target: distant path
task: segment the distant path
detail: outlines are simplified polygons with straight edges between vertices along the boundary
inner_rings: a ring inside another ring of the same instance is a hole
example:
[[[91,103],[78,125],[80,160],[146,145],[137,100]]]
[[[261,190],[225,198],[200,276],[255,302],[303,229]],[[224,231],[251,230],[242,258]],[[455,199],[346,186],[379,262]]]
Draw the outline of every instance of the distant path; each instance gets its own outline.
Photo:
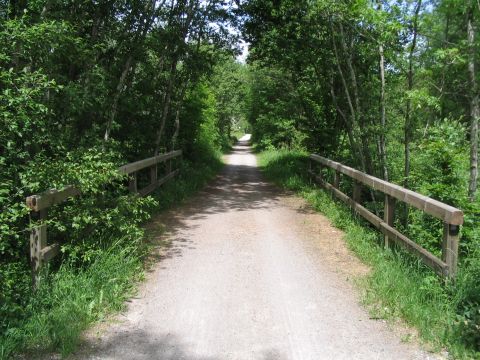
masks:
[[[241,142],[227,158],[228,164],[215,182],[188,203],[156,222],[165,222],[170,233],[171,245],[148,278],[137,297],[130,302],[128,311],[98,336],[91,335],[90,343],[74,358],[129,360],[133,359],[206,360],[243,359],[247,360],[322,359],[426,359],[431,356],[412,344],[402,344],[400,335],[389,330],[384,322],[369,319],[368,313],[360,306],[348,278],[369,271],[344,248],[340,232],[332,227],[324,217],[311,211],[302,200],[284,193],[264,181],[256,164],[256,159],[245,142]]]

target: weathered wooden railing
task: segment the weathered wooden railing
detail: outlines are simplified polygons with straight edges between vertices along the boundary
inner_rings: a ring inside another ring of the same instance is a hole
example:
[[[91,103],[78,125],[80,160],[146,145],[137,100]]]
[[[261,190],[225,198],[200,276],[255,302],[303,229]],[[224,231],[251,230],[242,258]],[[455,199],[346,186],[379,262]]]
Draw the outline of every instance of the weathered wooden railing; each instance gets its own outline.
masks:
[[[383,233],[385,237],[385,246],[389,247],[389,242],[392,241],[402,246],[408,251],[421,258],[424,263],[442,276],[454,278],[457,270],[459,228],[463,223],[463,212],[458,209],[410,190],[369,175],[357,170],[315,154],[310,154],[310,174],[326,189],[331,191],[334,195],[347,204],[355,211]],[[394,228],[394,216],[396,199],[443,221],[444,227],[442,249],[442,258],[440,259],[404,235]],[[375,191],[379,191],[385,195],[384,220],[377,216],[361,205],[362,184]],[[353,191],[351,198],[340,190],[341,174],[345,175],[353,180]],[[333,179],[333,185],[327,182],[322,173],[322,168],[329,168],[334,170]],[[315,166],[319,166],[321,171],[315,171]]]
[[[48,261],[58,254],[60,247],[58,243],[47,245],[47,226],[45,222],[47,218],[47,211],[49,207],[62,202],[68,198],[77,196],[82,192],[73,186],[68,186],[60,190],[52,189],[40,194],[30,196],[26,198],[26,204],[31,210],[30,216],[31,222],[35,221],[35,225],[31,226],[30,237],[30,256],[33,274],[35,283],[38,282],[38,272],[44,263]],[[181,156],[182,151],[173,151],[168,153],[159,155],[124,165],[118,168],[119,174],[129,175],[129,191],[143,197],[148,194],[164,183],[178,174],[179,169],[172,170],[172,160]],[[150,169],[150,181],[148,185],[138,190],[138,172],[145,169]],[[158,164],[165,163],[166,175],[158,179]]]

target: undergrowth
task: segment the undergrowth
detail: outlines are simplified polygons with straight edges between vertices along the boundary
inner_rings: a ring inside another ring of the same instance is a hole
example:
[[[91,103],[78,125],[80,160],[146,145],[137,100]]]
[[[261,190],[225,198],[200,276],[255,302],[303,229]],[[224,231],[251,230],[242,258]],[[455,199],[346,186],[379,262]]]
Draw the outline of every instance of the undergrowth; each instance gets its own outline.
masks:
[[[405,323],[417,329],[421,339],[429,343],[437,351],[448,348],[450,355],[456,358],[480,358],[480,353],[474,351],[472,345],[469,341],[470,336],[465,331],[466,318],[464,312],[459,309],[471,286],[471,272],[466,264],[460,271],[456,284],[446,284],[418,260],[400,249],[389,250],[384,248],[380,234],[362,219],[353,214],[351,210],[314,184],[307,175],[308,158],[306,153],[286,150],[271,150],[259,154],[259,162],[267,178],[279,185],[300,194],[317,210],[329,218],[336,227],[344,231],[347,245],[371,270],[368,275],[358,281],[363,294],[363,300],[373,318],[392,320],[402,319]]]
[[[18,321],[7,324],[4,332],[0,334],[0,359],[5,359],[22,352],[28,359],[32,353],[36,355],[47,352],[58,352],[64,357],[74,350],[79,341],[82,332],[95,322],[100,321],[112,313],[123,309],[125,300],[135,292],[135,284],[143,278],[144,259],[148,252],[148,246],[144,240],[143,229],[135,224],[137,230],[123,237],[117,237],[122,231],[121,226],[114,235],[117,240],[97,238],[98,244],[106,244],[98,246],[87,266],[79,266],[78,261],[67,260],[60,264],[45,267],[41,277],[41,285],[35,293],[26,294],[29,298],[21,311],[15,314]],[[181,170],[179,175],[165,184],[152,195],[150,201],[157,206],[149,207],[147,217],[174,206],[191,195],[214,177],[222,165],[219,154],[206,154],[193,162],[183,161],[180,166]]]

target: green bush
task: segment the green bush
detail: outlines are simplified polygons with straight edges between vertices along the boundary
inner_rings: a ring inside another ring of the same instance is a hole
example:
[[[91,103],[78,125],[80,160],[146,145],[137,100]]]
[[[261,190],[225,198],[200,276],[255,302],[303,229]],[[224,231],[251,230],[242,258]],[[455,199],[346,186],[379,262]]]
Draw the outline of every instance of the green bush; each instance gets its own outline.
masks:
[[[179,144],[183,150],[183,161],[179,162],[180,175],[168,182],[150,196],[142,198],[128,194],[128,179],[117,172],[119,165],[149,154],[139,143],[135,152],[123,143],[111,140],[107,143],[98,141],[75,147],[64,138],[55,136],[56,123],[48,123],[49,113],[42,104],[42,93],[52,85],[48,82],[43,89],[38,83],[39,94],[34,90],[14,108],[6,109],[17,112],[11,118],[24,117],[17,128],[8,118],[3,118],[11,127],[0,127],[0,137],[7,146],[0,155],[0,162],[5,171],[0,172],[0,316],[0,358],[6,358],[13,353],[30,349],[43,350],[60,350],[64,355],[73,349],[80,333],[92,322],[121,307],[125,298],[130,292],[135,281],[141,274],[142,258],[146,250],[143,225],[155,212],[171,207],[197,190],[216,174],[221,165],[219,156],[225,137],[218,129],[214,98],[208,84],[200,84],[189,91],[184,106],[186,115],[191,123],[186,122],[179,136]],[[25,197],[52,188],[60,189],[67,185],[73,185],[81,190],[81,195],[49,208],[47,220],[49,243],[60,243],[60,255],[51,260],[41,277],[41,289],[32,293],[28,240],[29,230],[28,210],[25,204]],[[37,128],[52,126],[39,132],[38,143],[21,142],[21,137],[33,138]],[[8,93],[0,95],[0,105],[9,103]],[[6,110],[2,115],[10,117]],[[24,121],[32,118],[31,124]]]

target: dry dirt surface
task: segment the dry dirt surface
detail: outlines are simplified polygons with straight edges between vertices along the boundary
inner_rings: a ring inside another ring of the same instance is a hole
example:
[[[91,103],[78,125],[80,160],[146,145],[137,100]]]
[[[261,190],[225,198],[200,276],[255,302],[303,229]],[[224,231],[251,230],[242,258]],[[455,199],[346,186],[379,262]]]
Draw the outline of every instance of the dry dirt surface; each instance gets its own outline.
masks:
[[[87,334],[85,343],[73,359],[155,359],[214,360],[241,359],[258,360],[315,359],[421,359],[436,358],[413,343],[403,343],[401,334],[391,330],[385,322],[371,319],[360,304],[351,279],[369,272],[346,248],[340,231],[332,227],[324,216],[310,210],[303,200],[283,192],[263,179],[250,148],[246,142],[240,142],[225,159],[227,164],[222,172],[212,184],[185,205],[152,221],[151,227],[164,227],[168,230],[158,238],[159,243],[170,244],[153,267],[137,296],[129,302],[127,311],[112,322]]]

